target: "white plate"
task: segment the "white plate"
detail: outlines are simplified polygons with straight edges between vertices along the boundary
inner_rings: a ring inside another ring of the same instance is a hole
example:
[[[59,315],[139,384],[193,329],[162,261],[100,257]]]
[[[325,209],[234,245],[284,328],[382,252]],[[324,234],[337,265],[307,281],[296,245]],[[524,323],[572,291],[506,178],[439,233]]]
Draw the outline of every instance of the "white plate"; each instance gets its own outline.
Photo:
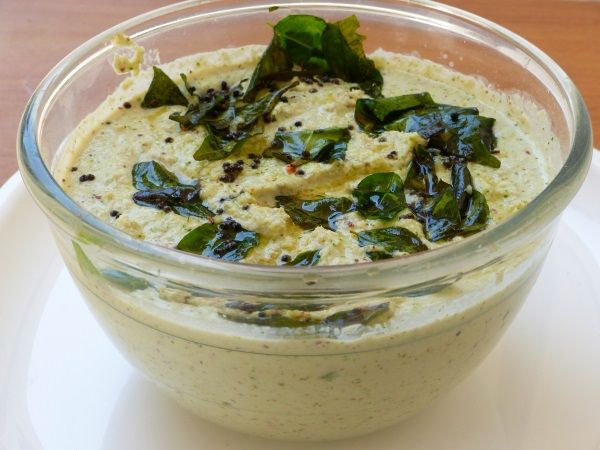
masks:
[[[30,198],[17,175],[12,177],[0,191],[0,449],[88,450],[95,449],[118,450],[222,450],[343,450],[454,449],[499,450],[600,449],[600,209],[597,202],[600,191],[600,155],[595,151],[593,167],[582,190],[565,213],[556,240],[533,292],[503,340],[478,369],[452,392],[417,417],[388,430],[354,440],[323,444],[289,444],[245,436],[196,419],[163,397],[117,353],[84,304],[61,261],[43,217]]]

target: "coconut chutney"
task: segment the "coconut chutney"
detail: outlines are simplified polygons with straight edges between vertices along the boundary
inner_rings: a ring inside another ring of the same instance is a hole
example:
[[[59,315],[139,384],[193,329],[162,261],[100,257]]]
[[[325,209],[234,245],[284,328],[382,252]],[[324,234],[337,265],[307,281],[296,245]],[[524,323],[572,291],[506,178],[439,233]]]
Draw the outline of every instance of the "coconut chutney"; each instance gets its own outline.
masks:
[[[251,137],[240,150],[219,160],[195,160],[194,155],[207,133],[201,126],[186,132],[169,115],[186,112],[184,106],[166,106],[145,110],[141,105],[152,75],[147,71],[126,81],[93,113],[82,122],[69,141],[56,172],[64,190],[85,209],[133,237],[166,247],[176,247],[184,236],[209,219],[182,215],[136,204],[132,199],[137,190],[132,183],[132,166],[143,161],[156,161],[187,183],[199,183],[203,204],[214,213],[217,222],[230,218],[260,236],[260,242],[240,261],[258,264],[282,264],[304,251],[319,250],[319,265],[347,264],[370,261],[367,247],[359,245],[356,234],[366,230],[399,226],[417,235],[428,248],[449,243],[461,236],[437,242],[428,241],[421,225],[407,208],[391,220],[365,218],[355,210],[338,216],[335,229],[319,226],[307,230],[295,224],[275,199],[279,196],[313,199],[323,197],[348,198],[361,180],[372,173],[396,173],[405,181],[415,148],[427,142],[420,134],[390,130],[374,136],[361,130],[355,119],[356,101],[367,96],[356,84],[342,81],[322,82],[315,78],[300,80],[274,108],[261,134]],[[488,227],[507,219],[534,198],[550,180],[546,155],[553,139],[540,123],[544,117],[531,116],[532,108],[519,96],[494,91],[482,81],[419,58],[379,50],[370,56],[384,77],[383,95],[387,97],[426,91],[439,103],[478,108],[481,114],[495,118],[496,151],[502,165],[498,168],[469,163],[475,187],[486,197],[489,207]],[[264,46],[254,45],[185,57],[161,67],[175,81],[182,72],[199,93],[223,85],[231,86],[249,77],[264,50]],[[277,132],[322,129],[331,127],[344,128],[349,135],[345,158],[327,164],[311,161],[291,171],[285,161],[261,156],[271,144]],[[450,184],[450,170],[439,157],[434,159],[438,178]],[[233,171],[235,178],[226,179]]]

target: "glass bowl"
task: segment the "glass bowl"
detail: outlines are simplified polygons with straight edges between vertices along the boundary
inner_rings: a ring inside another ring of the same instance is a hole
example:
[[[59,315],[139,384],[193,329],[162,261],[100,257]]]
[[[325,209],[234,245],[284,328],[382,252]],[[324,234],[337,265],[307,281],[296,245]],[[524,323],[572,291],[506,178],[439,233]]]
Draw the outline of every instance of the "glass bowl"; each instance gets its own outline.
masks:
[[[548,252],[560,215],[582,183],[591,159],[591,126],[585,106],[573,83],[554,62],[531,44],[495,24],[465,12],[429,1],[371,1],[358,4],[278,1],[279,9],[269,13],[270,4],[259,1],[236,2],[224,0],[175,4],[129,20],[89,40],[59,63],[38,86],[24,112],[18,139],[18,158],[23,179],[34,199],[49,218],[54,235],[67,266],[94,314],[123,355],[182,406],[213,422],[248,433],[282,439],[305,440],[332,440],[364,434],[390,425],[411,416],[463,379],[491,350],[524,301]],[[119,31],[130,36],[147,49],[158,49],[164,62],[189,54],[270,41],[269,24],[290,13],[309,13],[335,20],[356,13],[369,52],[377,48],[416,55],[484,79],[495,89],[522,94],[546,111],[558,143],[554,159],[557,174],[546,189],[511,219],[473,237],[430,251],[392,260],[344,266],[293,268],[237,264],[199,257],[135,240],[85,211],[66,195],[51,175],[52,165],[69,133],[115,89],[120,81],[109,64],[115,49],[106,43]],[[351,313],[369,305],[393,305],[393,318],[374,326],[328,324],[291,328],[242,323],[231,317],[231,304],[296,311],[326,307]]]

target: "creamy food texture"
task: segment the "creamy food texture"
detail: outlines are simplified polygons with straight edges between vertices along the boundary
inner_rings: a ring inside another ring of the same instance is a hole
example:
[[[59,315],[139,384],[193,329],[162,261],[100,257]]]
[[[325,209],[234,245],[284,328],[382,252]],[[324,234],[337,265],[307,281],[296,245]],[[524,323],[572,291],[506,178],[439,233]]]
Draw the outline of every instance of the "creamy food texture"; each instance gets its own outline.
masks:
[[[264,295],[259,286],[248,295],[224,293],[247,283],[232,277],[232,286],[215,286],[195,280],[192,286],[162,274],[145,279],[139,271],[107,260],[101,245],[89,244],[83,235],[75,243],[70,236],[59,242],[94,311],[125,354],[182,405],[208,419],[247,432],[285,439],[340,439],[375,430],[412,415],[457,382],[486,355],[524,300],[550,241],[544,233],[504,258],[472,271],[456,266],[453,277],[434,279],[405,291],[354,292],[342,302],[325,295],[322,299]],[[170,115],[185,112],[190,86],[196,95],[232,88],[243,79],[245,90],[266,46],[252,45],[187,56],[159,67],[178,86],[171,99],[179,105],[141,107],[158,70],[143,70],[127,79],[73,132],[53,170],[65,191],[85,209],[133,237],[168,247],[196,251],[199,234],[215,233],[214,222],[222,235],[244,234],[239,241],[251,247],[241,262],[264,264],[335,265],[370,261],[381,256],[381,248],[368,245],[370,239],[401,239],[405,252],[422,251],[465,238],[464,233],[434,241],[409,205],[417,202],[407,185],[417,162],[438,175],[435,189],[467,179],[455,163],[427,148],[429,143],[422,135],[389,129],[372,133],[356,120],[357,103],[372,97],[355,83],[320,76],[277,82],[276,90],[290,84],[269,116],[260,119],[262,130],[229,156],[214,160],[195,160],[208,132],[203,125],[184,131]],[[519,94],[498,92],[481,80],[416,57],[379,50],[369,56],[383,79],[383,98],[429,93],[435,103],[477,109],[480,115],[493,118],[499,168],[472,162],[467,165],[473,180],[462,187],[470,197],[479,191],[488,202],[487,228],[506,220],[527,204],[545,187],[553,173],[546,156],[557,151],[546,114]],[[295,165],[272,155],[285,149],[285,133],[328,129],[319,137],[335,139],[326,162],[312,161]],[[338,213],[309,230],[292,221],[293,200],[317,200],[334,199]],[[152,188],[159,177],[178,196],[196,200],[198,182],[201,200],[173,206],[157,204]],[[384,215],[370,204],[377,183],[387,186]],[[120,67],[138,68],[138,58],[116,60]],[[321,292],[317,281],[307,278],[316,291]],[[364,268],[365,280],[374,275]],[[361,86],[373,94],[373,86]]]
[[[69,141],[57,172],[63,188],[75,201],[101,219],[136,238],[168,247],[176,247],[187,234],[202,224],[232,218],[244,228],[258,234],[259,242],[241,262],[263,264],[283,264],[306,252],[318,253],[318,265],[346,264],[371,261],[372,246],[362,245],[356,235],[369,230],[391,227],[401,227],[415,234],[428,249],[462,238],[462,235],[432,243],[407,207],[391,220],[369,219],[352,210],[335,218],[335,227],[319,226],[308,230],[296,225],[275,198],[282,195],[302,199],[317,199],[321,197],[351,198],[359,182],[372,173],[394,173],[406,180],[415,149],[428,143],[419,134],[389,130],[374,136],[361,130],[355,120],[356,100],[368,97],[355,83],[307,77],[288,90],[264,123],[262,133],[252,137],[237,151],[223,159],[196,161],[194,156],[207,133],[202,125],[186,132],[168,116],[175,112],[185,113],[186,107],[177,105],[144,110],[141,104],[152,78],[152,71],[143,71],[136,77],[127,79],[99,108],[82,122]],[[489,209],[488,227],[504,221],[534,198],[547,184],[550,172],[545,155],[553,143],[548,129],[543,129],[545,117],[520,97],[494,91],[482,81],[419,58],[379,50],[369,55],[384,78],[382,94],[386,97],[426,92],[438,103],[478,108],[481,115],[497,119],[494,126],[499,169],[473,163],[468,165],[475,188],[485,196]],[[180,73],[185,73],[189,84],[199,92],[230,86],[250,77],[266,47],[254,45],[188,56],[160,67],[186,93]],[[137,190],[132,183],[132,169],[138,162],[157,161],[187,186],[199,182],[203,205],[215,214],[214,218],[189,217],[158,209],[137,205],[132,199]],[[345,129],[349,135],[344,159],[327,163],[311,162],[292,168],[283,160],[259,156],[271,146],[277,133],[327,128]],[[437,177],[450,184],[451,172],[441,158],[435,158]]]
[[[113,65],[115,72],[119,74],[130,73],[137,75],[144,60],[145,53],[145,49],[140,46],[129,37],[122,34],[118,34],[110,41],[113,45],[118,46],[119,50],[114,56]]]

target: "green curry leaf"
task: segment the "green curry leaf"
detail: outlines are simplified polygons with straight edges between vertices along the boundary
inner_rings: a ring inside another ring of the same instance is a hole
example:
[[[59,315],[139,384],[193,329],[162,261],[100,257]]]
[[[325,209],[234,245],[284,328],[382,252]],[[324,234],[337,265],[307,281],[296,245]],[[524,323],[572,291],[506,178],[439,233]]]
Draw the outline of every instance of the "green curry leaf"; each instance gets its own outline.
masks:
[[[199,193],[201,189],[191,186],[183,186],[181,187],[174,187],[155,190],[145,190],[136,192],[133,196],[133,200],[138,206],[150,207],[167,212],[172,211],[179,215],[186,217],[190,216],[209,219],[215,214],[203,205]]]
[[[288,80],[297,75],[317,75],[326,74],[359,84],[364,91],[373,96],[380,96],[383,79],[380,73],[375,67],[373,61],[366,57],[362,45],[364,38],[355,31],[360,27],[357,19],[354,15],[334,23],[329,23],[318,17],[309,15],[289,15],[275,25],[272,39],[254,71],[244,98],[246,100],[253,99],[259,91],[274,80]]]
[[[291,261],[285,264],[289,266],[301,267],[312,266],[317,265],[320,259],[320,250],[309,250],[311,251],[306,251],[299,254]]]
[[[481,230],[487,226],[489,214],[489,208],[484,195],[480,191],[473,190],[466,204],[467,206],[463,221],[462,228],[462,232],[473,232]]]
[[[492,153],[496,144],[496,139],[493,132],[494,119],[479,115],[478,108],[466,108],[435,103],[428,93],[423,93],[376,99],[359,99],[356,104],[355,111],[355,118],[360,127],[367,132],[376,132],[386,130],[392,130],[404,132],[415,132],[429,141],[427,146],[441,150],[442,154],[458,159],[465,160],[496,168],[500,167],[500,162]]]
[[[336,222],[342,215],[354,210],[354,205],[352,200],[343,197],[339,198],[323,198],[312,200],[301,200],[293,197],[279,196],[275,198],[295,224],[305,229],[313,229],[320,225],[334,231],[336,230]]]
[[[199,161],[206,160],[210,161],[223,159],[236,152],[243,146],[247,139],[258,134],[262,133],[262,129],[254,129],[235,132],[226,134],[225,136],[213,127],[207,124],[206,128],[207,134],[199,148],[193,155],[194,159]]]
[[[179,123],[182,130],[186,131],[194,129],[199,125],[210,121],[214,122],[215,118],[210,118],[210,113],[214,112],[217,107],[225,100],[225,97],[221,95],[215,95],[207,102],[202,103],[198,102],[190,105],[184,115],[178,112],[172,113],[168,118]],[[225,112],[221,112],[219,118],[229,112],[229,108]],[[232,116],[230,120],[234,117]]]
[[[153,68],[153,78],[148,90],[145,95],[141,104],[142,108],[155,108],[168,105],[175,105],[188,106],[188,100],[175,83],[167,74],[155,65]]]
[[[479,116],[477,108],[463,108],[447,105],[435,105],[414,109],[405,113],[397,120],[389,124],[385,125],[384,129],[406,132],[415,132],[429,140],[428,146],[440,149],[442,154],[496,168],[500,167],[500,161],[491,153],[494,148],[496,140],[492,130],[495,119]]]
[[[406,229],[401,227],[389,227],[365,231],[358,233],[358,242],[360,246],[372,246],[375,248],[367,253],[372,260],[384,259],[393,257],[394,252],[413,253],[423,251],[429,249],[422,242],[417,235]]]
[[[283,161],[299,166],[310,161],[325,163],[330,163],[336,160],[341,160],[345,159],[347,144],[350,139],[350,134],[347,128],[328,128],[326,129],[307,130],[288,132],[276,132],[273,146],[264,152],[262,156],[269,157],[275,157]]]
[[[464,162],[455,162],[451,171],[451,185],[441,180],[436,176],[433,158],[429,152],[421,147],[414,150],[414,156],[406,180],[405,187],[414,197],[410,206],[417,219],[424,223],[427,238],[432,241],[451,238],[457,235],[479,231],[487,226],[489,215],[489,209],[485,196],[474,188],[471,174]]]
[[[386,173],[374,173],[362,179],[352,193],[357,199],[356,209],[362,216],[371,219],[391,220],[401,211],[407,206],[404,194],[402,179],[396,174],[392,172]]]
[[[431,154],[422,146],[418,146],[413,151],[413,158],[409,167],[405,182],[405,188],[422,193],[426,195],[437,195],[440,183],[435,170],[435,161]]]
[[[236,109],[235,116],[236,116],[232,124],[236,130],[242,128],[246,128],[254,124],[262,116],[270,114],[281,98],[287,91],[297,86],[300,82],[294,81],[273,92],[268,93],[255,102],[246,104]]]
[[[133,196],[133,201],[140,206],[150,207],[166,211],[172,211],[183,216],[192,216],[202,218],[211,218],[215,214],[204,206],[200,197],[200,187],[196,185],[189,185],[181,183],[176,175],[169,171],[157,161],[145,161],[134,165],[132,171],[133,185],[138,190]]]
[[[464,211],[465,205],[473,189],[473,183],[471,174],[466,165],[457,163],[452,166],[451,177],[452,187],[453,193],[460,211]]]
[[[133,184],[136,189],[141,190],[151,190],[177,186],[181,184],[175,174],[171,172],[158,162],[152,160],[138,163],[133,166],[132,172]]]
[[[485,196],[474,188],[472,177],[469,170],[465,164],[457,163],[453,165],[451,174],[452,178],[452,185],[453,193],[462,216],[462,232],[465,233],[479,231],[487,226],[489,214],[489,208]]]
[[[447,153],[454,156],[464,157],[468,161],[477,163],[494,168],[500,168],[501,162],[491,152],[494,148],[496,144],[496,139],[493,133],[493,127],[495,119],[477,115],[467,115],[460,117],[458,124],[456,125],[458,137],[449,141],[446,147]]]
[[[405,188],[415,196],[410,206],[417,219],[424,223],[426,236],[431,242],[452,237],[461,232],[461,214],[457,198],[462,197],[462,191],[466,189],[465,181],[467,172],[461,171],[459,181],[459,171],[452,182],[458,184],[454,187],[436,177],[434,157],[424,147],[416,147],[413,153],[413,159],[406,178]]]
[[[279,43],[275,36],[266,49],[255,69],[250,79],[248,87],[244,96],[244,101],[252,101],[260,89],[264,88],[273,80],[278,78],[291,79],[293,76],[291,71],[293,67],[293,63],[288,57],[286,52]]]
[[[206,114],[198,118],[197,123],[204,123],[207,135],[194,155],[195,160],[217,160],[222,159],[234,153],[241,148],[247,139],[263,132],[262,127],[256,125],[260,118],[270,113],[280,100],[284,93],[298,84],[298,81],[287,84],[280,89],[265,95],[253,103],[235,105],[235,96],[230,96],[230,104],[221,115],[211,118]]]
[[[435,200],[428,214],[425,219],[425,229],[426,235],[429,240],[434,242],[443,239],[452,237],[460,232],[462,222],[459,208],[451,188],[448,186]]]
[[[334,23],[328,23],[322,38],[323,52],[328,65],[328,73],[347,81],[358,83],[365,92],[373,97],[380,97],[383,84],[383,77],[372,61],[366,57],[363,47],[364,36],[358,34],[359,22],[356,16],[353,15]]]
[[[224,101],[218,103],[217,107],[201,120],[201,123],[208,125],[218,130],[229,130],[233,121],[236,119],[236,97],[230,93],[229,97],[224,99]],[[217,102],[220,96],[217,94]]]
[[[360,128],[368,132],[381,129],[386,124],[398,117],[403,113],[412,109],[422,106],[435,104],[429,93],[422,93],[374,99],[363,98],[356,101],[355,110],[355,119]]]
[[[309,15],[289,15],[277,23],[274,28],[274,35],[279,45],[284,51],[287,57],[293,65],[299,66],[309,70],[317,71],[317,73],[323,72],[327,67],[327,63],[324,58],[322,46],[321,42],[323,33],[327,26],[327,22],[318,17]]]
[[[232,220],[228,219],[218,225],[206,223],[194,229],[184,236],[177,245],[176,248],[180,250],[205,256],[230,261],[238,261],[246,257],[249,251],[259,244],[259,235],[255,232],[244,229],[240,224]]]
[[[258,245],[260,239],[258,233],[244,229],[239,223],[229,219],[222,222],[218,225],[207,223],[203,224],[186,234],[177,245],[177,249],[192,253],[228,261],[238,261],[246,257],[249,251]]]

